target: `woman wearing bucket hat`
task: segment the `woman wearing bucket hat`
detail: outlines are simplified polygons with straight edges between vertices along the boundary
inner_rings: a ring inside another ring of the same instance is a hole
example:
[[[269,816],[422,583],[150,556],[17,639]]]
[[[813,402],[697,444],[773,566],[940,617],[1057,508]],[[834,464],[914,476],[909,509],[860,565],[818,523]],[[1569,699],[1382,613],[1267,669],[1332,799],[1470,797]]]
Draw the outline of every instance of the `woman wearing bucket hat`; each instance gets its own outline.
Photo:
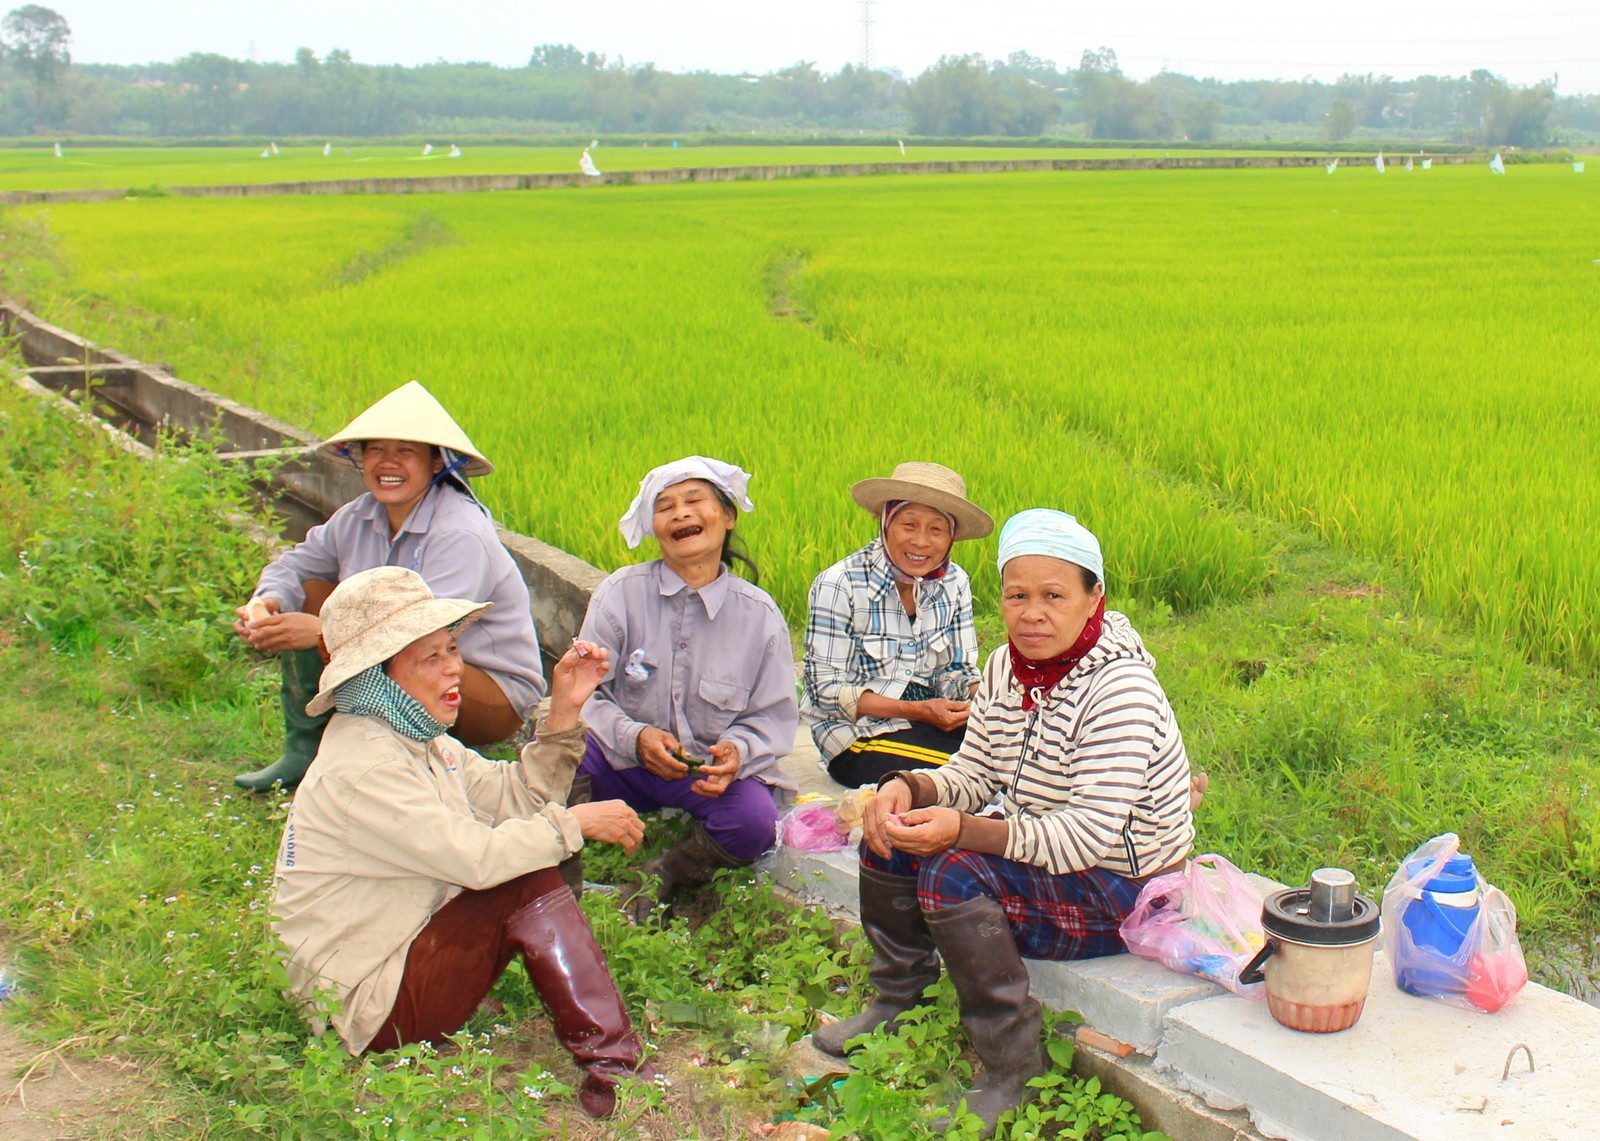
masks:
[[[320,457],[357,467],[367,492],[344,506],[263,571],[250,604],[236,611],[235,631],[259,651],[280,654],[283,666],[282,700],[286,728],[284,752],[273,765],[234,778],[239,786],[262,792],[277,784],[293,789],[314,757],[326,719],[305,712],[323,667],[317,649],[320,605],[331,585],[360,571],[384,565],[409,567],[441,594],[486,599],[496,604],[492,615],[463,634],[462,651],[467,664],[460,714],[452,734],[468,744],[480,745],[510,737],[520,728],[544,694],[545,686],[526,584],[498,538],[491,517],[472,492],[466,478],[495,470],[440,404],[420,383],[412,381],[384,397],[320,446]]]
[[[286,949],[292,992],[319,1033],[325,1012],[351,1054],[440,1038],[461,1029],[514,955],[519,953],[562,1041],[585,1074],[578,1101],[594,1117],[610,1113],[620,1079],[651,1076],[623,1001],[585,918],[555,865],[593,839],[635,850],[644,833],[636,813],[619,801],[562,807],[585,741],[580,709],[610,663],[603,648],[578,641],[555,666],[549,711],[518,763],[492,763],[446,734],[462,706],[465,668],[455,639],[490,612],[491,603],[435,597],[418,573],[385,566],[348,577],[328,597],[321,616],[330,658],[310,707],[314,714],[333,711],[317,759],[294,799],[280,845],[273,924]]]
[[[706,883],[717,869],[747,866],[774,844],[778,797],[791,795],[795,785],[778,769],[778,760],[792,750],[798,725],[789,631],[777,606],[764,591],[730,573],[734,560],[754,566],[731,545],[738,510],[752,511],[746,471],[721,461],[693,455],[649,471],[619,527],[631,548],[653,534],[661,557],[614,572],[594,592],[579,636],[606,647],[616,666],[584,708],[591,732],[581,771],[592,779],[593,796],[621,798],[640,811],[669,806],[681,809],[695,820],[686,838],[642,867],[658,886],[632,896],[630,911],[641,922],[680,888]]]
[[[879,533],[869,544],[819,574],[811,587],[805,651],[803,716],[832,778],[849,787],[875,784],[887,771],[942,765],[960,745],[968,718],[968,702],[979,677],[970,580],[950,558],[953,542],[987,537],[994,529],[991,517],[966,499],[966,484],[957,473],[936,463],[898,464],[890,478],[866,479],[853,485],[852,498],[878,521]]]
[[[1048,1068],[1040,1042],[1041,1016],[1022,957],[1062,960],[1121,953],[1120,927],[1146,879],[1181,866],[1194,844],[1190,769],[1178,723],[1154,672],[1154,661],[1124,615],[1104,609],[1103,561],[1097,538],[1066,513],[1041,509],[1022,512],[1005,523],[999,543],[1003,617],[1009,639],[987,661],[963,745],[943,768],[890,773],[867,808],[860,868],[860,919],[874,951],[870,975],[878,994],[864,1013],[816,1031],[818,1048],[842,1056],[851,1037],[871,1032],[918,1004],[945,964],[958,997],[963,1025],[984,1066],[983,1078],[964,1097],[991,1133],[999,1116],[1032,1096],[1027,1083]]]

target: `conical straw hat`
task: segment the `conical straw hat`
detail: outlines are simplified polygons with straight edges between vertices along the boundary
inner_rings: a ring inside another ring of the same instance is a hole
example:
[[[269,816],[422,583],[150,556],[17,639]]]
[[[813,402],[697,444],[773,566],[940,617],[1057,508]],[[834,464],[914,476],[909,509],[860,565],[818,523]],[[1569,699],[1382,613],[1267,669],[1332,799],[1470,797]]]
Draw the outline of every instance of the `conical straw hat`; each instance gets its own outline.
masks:
[[[354,463],[343,447],[351,443],[380,439],[413,441],[450,449],[470,458],[461,472],[468,476],[481,476],[494,472],[494,466],[479,453],[465,433],[437,400],[417,381],[413,380],[390,393],[361,413],[344,428],[327,439],[319,449],[319,455],[331,461]]]
[[[880,518],[883,506],[891,500],[902,500],[929,506],[955,517],[957,525],[954,537],[957,541],[982,538],[993,532],[993,520],[987,513],[968,500],[965,481],[959,474],[940,464],[929,462],[908,462],[897,465],[890,478],[875,478],[863,480],[853,485],[851,492],[854,502]]]

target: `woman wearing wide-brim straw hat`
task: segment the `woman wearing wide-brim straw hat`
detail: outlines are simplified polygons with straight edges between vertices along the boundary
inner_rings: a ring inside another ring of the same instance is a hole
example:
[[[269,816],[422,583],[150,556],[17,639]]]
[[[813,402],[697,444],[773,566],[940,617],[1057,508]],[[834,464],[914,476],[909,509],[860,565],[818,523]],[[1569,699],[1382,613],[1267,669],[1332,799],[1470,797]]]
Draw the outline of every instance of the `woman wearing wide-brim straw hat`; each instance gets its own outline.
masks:
[[[560,1041],[585,1073],[577,1100],[594,1117],[611,1113],[619,1080],[652,1076],[618,988],[558,864],[592,841],[616,843],[631,853],[644,837],[638,814],[619,801],[562,806],[586,739],[580,708],[610,665],[604,647],[577,642],[553,668],[550,707],[518,763],[491,762],[447,735],[462,708],[465,668],[457,640],[494,614],[491,603],[435,596],[415,571],[381,566],[343,580],[323,607],[324,637],[331,656],[310,709],[331,715],[318,760],[299,789],[280,844],[272,912],[294,994],[317,1033],[326,1017],[352,1055],[442,1038],[461,1029],[514,956],[521,955]]]
[[[285,744],[281,757],[269,766],[234,778],[239,786],[262,792],[276,785],[294,789],[315,755],[327,717],[308,714],[305,707],[316,690],[323,663],[317,651],[321,605],[333,585],[358,572],[383,565],[412,568],[441,594],[490,600],[495,610],[463,634],[462,651],[467,664],[460,717],[451,732],[467,744],[480,745],[510,737],[523,725],[546,690],[526,584],[496,534],[493,520],[471,491],[467,478],[495,470],[441,405],[419,382],[411,381],[379,400],[320,446],[321,457],[357,467],[367,489],[264,570],[250,603],[236,611],[235,632],[257,650],[282,656]]]
[[[979,676],[970,579],[949,557],[955,542],[983,538],[993,532],[993,518],[967,498],[966,482],[953,470],[931,461],[898,464],[890,477],[865,479],[852,486],[852,499],[878,521],[878,532],[871,542],[816,576],[809,595],[802,712],[830,776],[849,787],[873,784],[888,771],[941,765],[962,744],[971,695]]]

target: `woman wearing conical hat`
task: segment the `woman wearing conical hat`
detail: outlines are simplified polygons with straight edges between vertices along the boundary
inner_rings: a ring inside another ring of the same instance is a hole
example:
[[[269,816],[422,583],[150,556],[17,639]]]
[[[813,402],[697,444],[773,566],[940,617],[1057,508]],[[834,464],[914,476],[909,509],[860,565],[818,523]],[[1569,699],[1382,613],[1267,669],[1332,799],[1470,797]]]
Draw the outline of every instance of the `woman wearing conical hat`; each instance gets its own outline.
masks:
[[[266,768],[234,778],[239,786],[263,792],[275,784],[294,789],[315,756],[327,718],[305,713],[323,668],[317,645],[321,633],[320,608],[333,584],[380,565],[401,566],[416,571],[438,595],[492,601],[491,613],[462,634],[461,649],[466,664],[461,709],[451,735],[472,746],[508,738],[522,726],[544,694],[545,686],[526,584],[496,534],[493,520],[471,491],[467,479],[495,470],[435,398],[415,380],[385,396],[324,443],[318,453],[331,461],[348,463],[360,470],[367,492],[341,508],[263,571],[251,603],[236,612],[235,632],[257,650],[282,656],[286,738],[283,756]]]
[[[811,587],[804,664],[804,698],[801,711],[831,777],[850,787],[873,785],[888,772],[941,765],[962,745],[971,695],[979,679],[970,580],[950,556],[955,542],[982,538],[993,532],[993,518],[968,500],[964,479],[936,462],[909,462],[898,465],[889,478],[864,479],[852,487],[852,498],[878,522],[878,533],[871,542],[819,574]]]

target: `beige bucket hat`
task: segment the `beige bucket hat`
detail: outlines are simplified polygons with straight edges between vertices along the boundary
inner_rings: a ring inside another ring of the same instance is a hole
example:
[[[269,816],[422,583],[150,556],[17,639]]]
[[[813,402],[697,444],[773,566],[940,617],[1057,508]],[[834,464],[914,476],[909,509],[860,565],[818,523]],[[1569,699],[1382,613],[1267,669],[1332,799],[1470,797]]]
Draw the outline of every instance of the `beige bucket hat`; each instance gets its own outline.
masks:
[[[470,624],[490,609],[492,604],[460,599],[435,597],[419,574],[407,568],[386,566],[360,572],[341,582],[329,596],[321,612],[322,638],[331,656],[321,675],[319,691],[306,708],[308,715],[320,715],[334,707],[333,694],[341,686],[369,668],[385,662],[418,639],[450,626]]]
[[[448,448],[469,458],[461,471],[466,476],[488,475],[494,471],[493,465],[479,453],[466,434],[431,393],[419,382],[413,380],[386,395],[325,441],[317,451],[326,460],[355,464],[347,449],[348,444],[370,440],[407,440]]]
[[[929,462],[907,462],[897,465],[890,478],[871,478],[857,482],[850,491],[854,502],[880,518],[884,504],[897,499],[934,507],[956,518],[956,541],[984,538],[994,531],[993,518],[967,499],[966,483],[959,474],[940,464]]]

